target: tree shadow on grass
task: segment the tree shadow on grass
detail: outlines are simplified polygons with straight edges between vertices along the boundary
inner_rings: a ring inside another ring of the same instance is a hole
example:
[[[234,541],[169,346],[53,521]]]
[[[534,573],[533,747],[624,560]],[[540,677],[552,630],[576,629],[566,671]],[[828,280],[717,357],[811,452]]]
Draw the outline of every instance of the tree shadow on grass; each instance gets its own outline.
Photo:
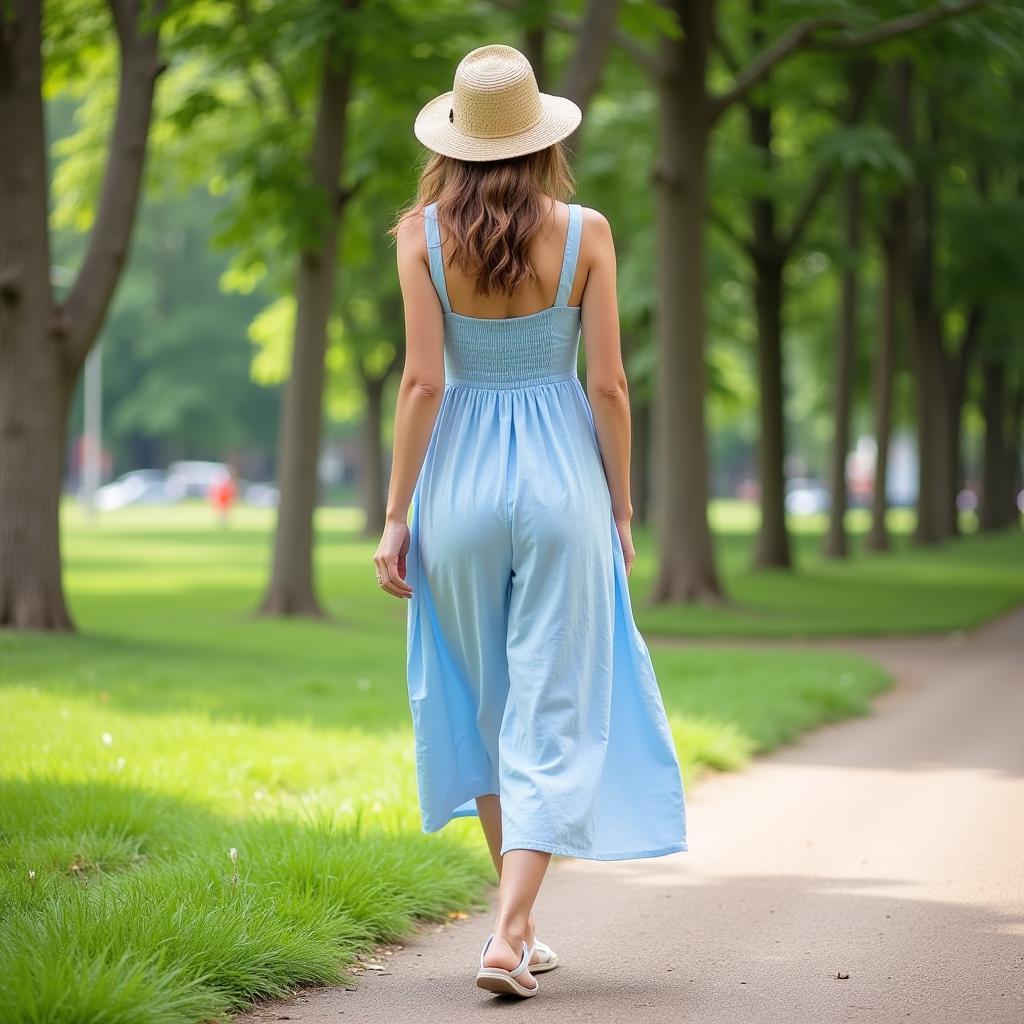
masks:
[[[388,645],[370,634],[354,645],[312,643],[307,628],[278,632],[275,640],[260,642],[256,624],[252,650],[236,640],[225,646],[100,634],[12,638],[7,644],[3,679],[10,685],[30,685],[35,689],[76,699],[92,698],[114,711],[147,713],[198,712],[219,719],[267,724],[283,720],[304,722],[315,728],[352,728],[373,732],[390,732],[409,723],[408,696],[404,673],[404,646]]]

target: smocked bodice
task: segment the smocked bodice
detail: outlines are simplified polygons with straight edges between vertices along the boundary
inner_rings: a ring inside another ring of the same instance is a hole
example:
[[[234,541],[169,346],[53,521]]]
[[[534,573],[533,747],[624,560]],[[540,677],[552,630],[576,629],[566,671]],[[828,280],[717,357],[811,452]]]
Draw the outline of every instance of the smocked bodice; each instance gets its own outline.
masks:
[[[490,387],[513,387],[564,379],[576,375],[578,344],[580,336],[580,314],[578,309],[570,307],[552,307],[526,317],[486,320],[445,313],[444,360],[447,381],[473,386]]]
[[[451,311],[445,283],[435,203],[424,208],[431,277],[444,311],[444,355],[446,382],[466,386],[501,389],[541,384],[575,377],[581,324],[581,308],[567,305],[578,257],[582,209],[576,204],[570,204],[568,230],[558,290],[554,305],[529,315],[509,318],[475,318]]]

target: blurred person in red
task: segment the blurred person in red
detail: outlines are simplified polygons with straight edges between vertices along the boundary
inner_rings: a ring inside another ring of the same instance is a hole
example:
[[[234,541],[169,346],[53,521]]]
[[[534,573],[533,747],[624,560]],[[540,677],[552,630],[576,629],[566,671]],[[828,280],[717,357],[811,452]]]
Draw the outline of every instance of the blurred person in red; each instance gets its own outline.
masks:
[[[220,520],[222,526],[228,526],[230,510],[237,494],[237,488],[234,469],[232,467],[224,477],[211,485],[208,493],[211,502]]]

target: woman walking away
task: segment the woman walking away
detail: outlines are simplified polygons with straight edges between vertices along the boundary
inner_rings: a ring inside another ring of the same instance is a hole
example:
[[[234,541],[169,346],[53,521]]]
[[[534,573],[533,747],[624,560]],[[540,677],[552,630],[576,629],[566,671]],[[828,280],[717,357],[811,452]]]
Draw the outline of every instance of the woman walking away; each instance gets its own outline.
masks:
[[[609,225],[600,212],[562,201],[574,191],[562,144],[583,117],[572,100],[540,93],[529,61],[513,47],[490,45],[471,51],[457,67],[453,89],[425,105],[415,121],[415,135],[433,153],[421,174],[417,200],[395,223],[398,268],[404,302],[408,350],[398,400],[386,526],[374,559],[381,588],[408,601],[407,668],[423,829],[434,833],[456,816],[478,815],[500,878],[497,917],[482,950],[476,984],[486,990],[528,997],[538,994],[538,974],[559,965],[558,955],[536,937],[533,909],[551,854],[602,861],[654,857],[687,850],[684,793],[680,770],[649,652],[634,622],[627,581],[632,566],[629,403],[619,341],[614,247]],[[586,356],[586,392],[576,371],[581,326]]]

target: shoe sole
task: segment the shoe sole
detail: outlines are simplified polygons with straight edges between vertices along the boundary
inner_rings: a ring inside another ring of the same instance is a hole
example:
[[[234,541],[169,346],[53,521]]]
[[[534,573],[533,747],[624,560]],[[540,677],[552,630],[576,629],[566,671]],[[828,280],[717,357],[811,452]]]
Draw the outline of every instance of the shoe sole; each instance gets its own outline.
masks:
[[[539,990],[539,985],[532,988],[527,988],[519,984],[517,980],[506,973],[494,969],[480,971],[477,976],[476,983],[479,988],[497,994],[511,994],[523,997],[533,997]]]
[[[531,974],[543,973],[544,972],[549,971],[559,966],[559,961],[556,955],[552,960],[530,965],[529,970]]]

